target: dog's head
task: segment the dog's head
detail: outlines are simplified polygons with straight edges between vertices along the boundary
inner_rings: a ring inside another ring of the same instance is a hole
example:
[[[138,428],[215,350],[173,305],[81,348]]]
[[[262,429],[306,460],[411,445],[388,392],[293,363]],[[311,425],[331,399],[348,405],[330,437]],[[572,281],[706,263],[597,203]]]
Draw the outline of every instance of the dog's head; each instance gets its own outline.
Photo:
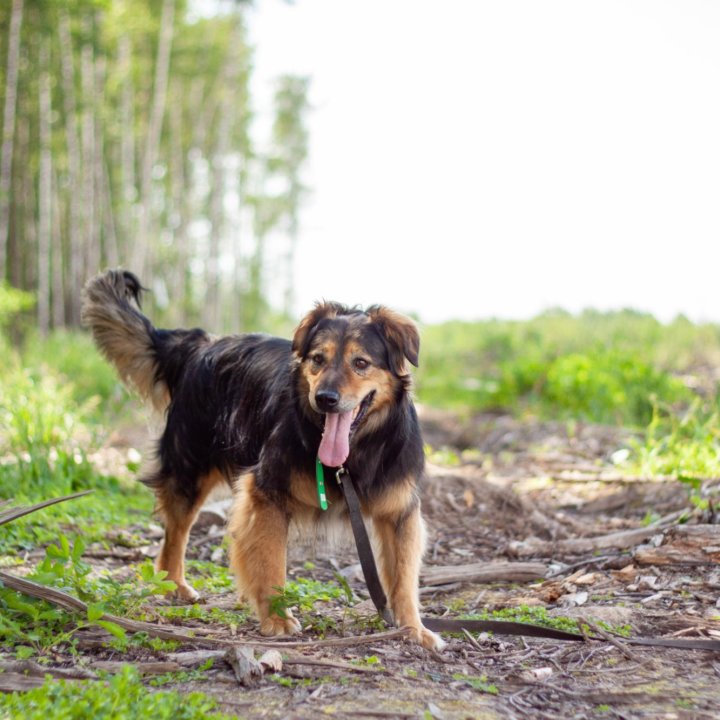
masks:
[[[303,319],[294,334],[292,349],[300,365],[300,382],[301,400],[315,413],[324,416],[324,432],[318,455],[325,465],[335,467],[342,465],[348,457],[352,437],[380,426],[387,416],[391,406],[399,401],[411,384],[407,361],[418,366],[419,335],[415,324],[409,319],[382,306],[373,306],[364,311],[334,303],[321,303]]]

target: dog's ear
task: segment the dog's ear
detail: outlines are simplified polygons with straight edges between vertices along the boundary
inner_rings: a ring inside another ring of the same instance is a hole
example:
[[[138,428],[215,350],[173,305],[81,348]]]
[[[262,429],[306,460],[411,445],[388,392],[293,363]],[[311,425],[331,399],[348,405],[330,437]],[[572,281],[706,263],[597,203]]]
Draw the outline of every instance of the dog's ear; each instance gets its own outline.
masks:
[[[419,361],[419,353],[420,339],[417,327],[412,320],[383,306],[373,306],[366,310],[372,323],[378,327],[387,344],[391,368],[398,376],[407,374],[405,358],[417,368]]]
[[[338,303],[332,302],[322,302],[315,305],[315,308],[302,319],[295,331],[292,342],[292,351],[300,359],[304,358],[307,353],[316,328],[320,321],[326,318],[335,317],[346,309]]]

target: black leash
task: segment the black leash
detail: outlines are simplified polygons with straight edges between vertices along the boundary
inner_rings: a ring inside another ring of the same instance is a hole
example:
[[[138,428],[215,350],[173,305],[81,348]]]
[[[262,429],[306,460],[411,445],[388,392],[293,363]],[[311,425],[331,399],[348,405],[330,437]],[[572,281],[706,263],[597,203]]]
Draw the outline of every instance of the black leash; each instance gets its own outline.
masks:
[[[364,577],[372,600],[379,614],[390,627],[395,625],[390,611],[387,605],[387,599],[381,584],[370,542],[360,508],[360,503],[350,475],[345,468],[339,468],[334,475],[341,488],[347,504],[352,528]],[[599,637],[557,630],[550,628],[512,621],[473,620],[421,617],[422,623],[429,630],[442,633],[477,632],[492,632],[497,634],[552,639],[566,641],[606,640]],[[696,649],[720,652],[720,640],[677,638],[630,638],[618,637],[618,641],[634,645],[675,648],[680,649]],[[332,471],[325,467],[326,472]]]

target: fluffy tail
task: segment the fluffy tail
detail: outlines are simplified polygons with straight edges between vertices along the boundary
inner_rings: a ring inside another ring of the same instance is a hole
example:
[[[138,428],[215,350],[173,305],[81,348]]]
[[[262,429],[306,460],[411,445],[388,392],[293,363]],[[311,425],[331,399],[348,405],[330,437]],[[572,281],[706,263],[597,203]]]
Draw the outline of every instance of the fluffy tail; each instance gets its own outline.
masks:
[[[123,382],[140,393],[143,398],[151,401],[154,407],[161,411],[165,409],[169,401],[168,389],[160,371],[157,352],[158,333],[147,318],[139,311],[141,296],[144,289],[135,275],[131,272],[119,270],[110,270],[91,279],[86,285],[82,294],[82,323],[91,330],[96,344],[103,354],[116,368]]]

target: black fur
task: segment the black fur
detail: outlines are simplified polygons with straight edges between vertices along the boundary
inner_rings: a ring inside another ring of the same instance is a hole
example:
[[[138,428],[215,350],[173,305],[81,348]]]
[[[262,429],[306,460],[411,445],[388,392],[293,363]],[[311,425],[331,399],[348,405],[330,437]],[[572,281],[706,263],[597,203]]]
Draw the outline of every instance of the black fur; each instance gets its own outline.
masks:
[[[236,335],[213,339],[202,330],[158,330],[142,315],[155,359],[155,380],[166,383],[170,397],[165,428],[157,446],[158,467],[142,481],[154,489],[163,486],[192,505],[198,497],[198,480],[217,467],[230,484],[243,470],[254,469],[258,488],[280,501],[286,496],[292,469],[312,474],[322,433],[322,417],[310,409],[299,395],[300,364],[312,341],[312,330],[296,355],[290,341],[259,334]],[[401,480],[421,475],[424,462],[423,447],[416,414],[408,394],[406,377],[398,376],[396,399],[382,427],[357,439],[346,465],[353,477],[360,496],[369,500],[380,491]],[[369,325],[363,337],[369,352],[393,374],[401,348],[391,345],[376,325]],[[127,297],[140,302],[142,286],[135,276],[128,272],[116,273],[115,282],[118,287],[118,302],[128,304],[126,310],[140,315],[128,302]],[[319,322],[343,333],[350,318],[363,312],[357,309],[333,304],[337,316]]]

